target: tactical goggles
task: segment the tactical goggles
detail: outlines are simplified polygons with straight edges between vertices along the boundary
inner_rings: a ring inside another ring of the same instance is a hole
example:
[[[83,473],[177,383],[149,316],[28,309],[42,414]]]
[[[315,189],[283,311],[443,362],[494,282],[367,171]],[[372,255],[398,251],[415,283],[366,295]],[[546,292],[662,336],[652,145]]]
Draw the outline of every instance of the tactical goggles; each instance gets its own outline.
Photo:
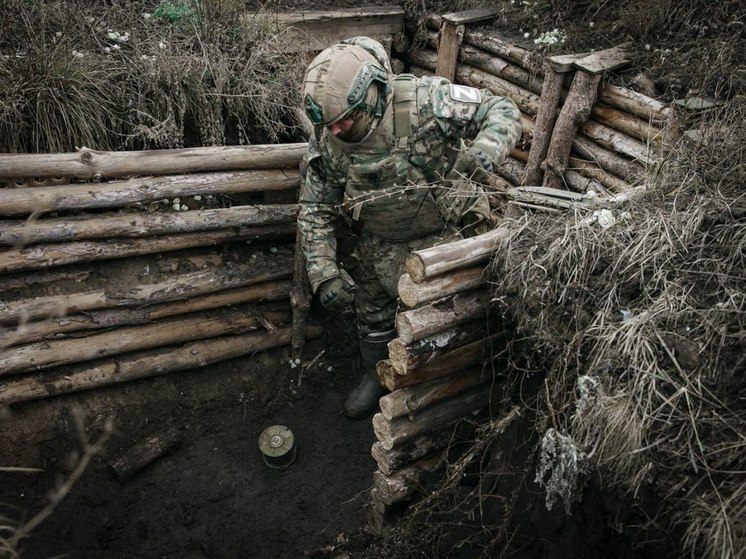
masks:
[[[385,104],[385,89],[387,82],[387,74],[385,70],[373,64],[367,64],[361,68],[347,96],[348,109],[329,120],[325,120],[322,107],[310,94],[306,94],[304,101],[304,109],[311,122],[315,126],[327,126],[344,119],[354,111],[360,109],[379,117],[383,114],[383,108]],[[364,101],[369,87],[374,82],[378,82],[382,87],[382,94],[378,96],[376,104],[372,106]]]

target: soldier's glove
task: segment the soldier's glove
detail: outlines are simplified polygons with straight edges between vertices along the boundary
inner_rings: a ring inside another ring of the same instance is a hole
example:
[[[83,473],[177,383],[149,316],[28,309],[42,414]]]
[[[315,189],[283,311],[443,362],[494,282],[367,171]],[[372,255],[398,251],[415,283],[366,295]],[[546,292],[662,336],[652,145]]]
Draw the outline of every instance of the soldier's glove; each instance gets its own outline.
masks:
[[[352,279],[346,274],[341,275],[324,281],[319,287],[318,292],[321,305],[328,310],[339,312],[346,310],[354,302],[355,296],[355,292],[357,287]]]
[[[467,179],[484,184],[489,184],[489,177],[494,171],[494,167],[492,161],[485,152],[477,148],[466,147],[464,146],[459,153],[445,178],[452,181]]]

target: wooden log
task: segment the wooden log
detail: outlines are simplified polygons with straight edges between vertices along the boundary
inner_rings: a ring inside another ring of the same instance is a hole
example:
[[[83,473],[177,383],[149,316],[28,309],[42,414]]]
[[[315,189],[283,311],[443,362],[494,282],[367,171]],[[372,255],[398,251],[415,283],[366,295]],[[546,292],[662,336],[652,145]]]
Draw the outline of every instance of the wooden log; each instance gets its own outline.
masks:
[[[176,213],[166,212],[145,213],[141,212],[130,212],[106,215],[82,216],[6,222],[0,234],[0,245],[10,245],[68,241],[86,239],[125,237],[141,237],[155,235],[172,234],[224,229],[235,227],[259,226],[293,222],[297,216],[298,209],[296,203],[275,205],[235,206],[228,208],[207,209]]]
[[[671,116],[671,111],[670,107],[663,103],[645,95],[634,91],[630,89],[619,86],[605,84],[600,87],[598,96],[600,101],[609,105],[631,113],[647,121],[651,121],[658,124],[664,123]]]
[[[475,367],[481,369],[488,366],[491,372],[494,368],[493,362],[505,353],[505,334],[495,334],[485,338],[463,345],[437,356],[433,357],[427,364],[408,371],[404,374],[399,374],[389,360],[384,360],[382,366],[377,368],[377,372],[381,385],[392,391],[455,374],[459,374],[467,369]]]
[[[179,445],[183,437],[179,429],[172,426],[160,433],[152,435],[132,446],[119,456],[109,462],[109,466],[116,475],[119,481],[123,483],[129,480],[136,474],[158,459],[172,451]]]
[[[44,369],[102,358],[129,352],[243,332],[259,328],[265,319],[271,322],[284,322],[290,320],[288,313],[280,312],[266,313],[265,317],[235,312],[228,314],[223,312],[214,317],[201,313],[197,316],[160,321],[152,324],[124,327],[80,338],[73,338],[33,343],[6,349],[0,352],[0,377],[12,374]]]
[[[502,226],[485,233],[468,238],[459,240],[412,252],[406,260],[406,271],[414,282],[420,282],[454,270],[467,268],[487,262],[498,244],[509,237],[510,231]]]
[[[541,74],[543,70],[541,56],[529,50],[516,45],[499,37],[482,32],[467,30],[464,38],[464,42],[472,46],[504,59],[510,60],[530,72]]]
[[[150,305],[146,307],[107,309],[90,311],[85,313],[22,324],[16,328],[0,330],[0,348],[40,341],[44,339],[50,339],[74,332],[149,323],[157,319],[193,312],[258,301],[275,301],[289,298],[291,283],[287,279],[267,283],[227,290],[170,303]]]
[[[454,425],[448,425],[413,438],[400,446],[385,450],[380,442],[376,442],[372,445],[371,454],[378,466],[379,471],[386,476],[434,452],[445,449],[453,440],[457,431]]]
[[[568,162],[574,136],[580,125],[587,120],[596,98],[598,86],[602,74],[590,74],[581,71],[576,73],[569,93],[558,117],[542,168],[544,172],[544,179],[543,186],[551,188],[561,188],[563,182],[562,177]]]
[[[568,164],[568,173],[575,170],[579,174],[585,177],[591,178],[597,181],[607,190],[611,192],[618,193],[631,188],[631,184],[607,172],[593,162],[574,156],[571,154]]]
[[[431,455],[418,460],[390,474],[386,475],[379,471],[373,473],[373,482],[377,492],[377,498],[386,505],[391,505],[405,500],[412,496],[416,490],[422,488],[421,481],[424,474],[435,472],[445,464],[445,454],[441,452],[436,452]]]
[[[577,151],[580,155],[595,163],[602,169],[606,171],[610,174],[630,184],[637,184],[644,176],[645,170],[643,165],[635,161],[632,161],[616,153],[605,148],[582,136],[576,136],[573,141],[573,149]]]
[[[276,240],[292,238],[295,230],[295,222],[274,225],[250,227],[242,227],[231,229],[170,235],[151,238],[141,238],[116,240],[78,241],[40,245],[18,249],[11,249],[0,252],[0,273],[40,269],[82,262],[88,262],[150,254],[238,241],[262,239],[267,240]]]
[[[31,320],[52,316],[63,316],[71,313],[123,306],[143,306],[155,303],[161,303],[199,296],[225,289],[253,285],[289,277],[293,271],[290,258],[285,255],[278,255],[256,264],[229,266],[218,269],[209,269],[177,275],[166,281],[128,287],[124,293],[118,293],[111,289],[34,298],[5,302],[4,308],[0,312],[0,324],[5,324]]]
[[[464,392],[485,382],[485,372],[481,370],[471,370],[463,373],[433,380],[393,391],[381,397],[379,401],[380,411],[384,418],[390,421],[401,416],[412,416],[431,406],[436,405],[443,400]]]
[[[487,284],[483,267],[477,267],[459,270],[420,282],[415,283],[407,273],[401,275],[397,288],[400,301],[411,308],[460,292],[467,291]]]
[[[6,405],[105,386],[169,373],[203,367],[224,360],[251,354],[290,344],[291,328],[283,328],[270,333],[259,332],[199,341],[173,347],[151,350],[100,363],[94,366],[81,366],[56,375],[48,373],[7,379],[0,382],[0,405]],[[318,337],[321,333],[321,326],[307,326],[306,337]]]
[[[402,338],[395,338],[388,343],[389,360],[397,374],[406,375],[417,369],[425,367],[434,359],[451,351],[458,347],[483,339],[498,330],[494,319],[486,320],[480,319],[444,330],[433,335],[411,343],[406,343]]]
[[[404,30],[404,10],[396,6],[339,9],[331,11],[301,10],[283,13],[271,13],[271,20],[281,24],[283,31],[278,47],[283,52],[319,51],[344,39],[363,35],[384,43],[391,40],[392,35],[400,33]],[[242,19],[254,19],[258,14],[249,13],[241,15]],[[261,13],[259,17],[268,17]]]
[[[462,44],[459,56],[461,63],[470,65],[475,68],[501,78],[539,95],[542,90],[542,79],[537,73],[529,71],[504,59],[490,54],[469,45]]]
[[[40,272],[10,275],[0,277],[0,293],[15,289],[24,288],[34,285],[54,283],[54,282],[67,280],[81,283],[87,279],[90,275],[90,270],[53,270]]]
[[[550,65],[545,64],[545,76],[542,87],[540,104],[537,112],[536,121],[533,131],[533,137],[524,175],[520,184],[527,185],[541,185],[543,177],[541,166],[546,157],[553,131],[561,94],[564,75],[552,69]]]
[[[45,212],[98,209],[127,206],[133,204],[169,198],[199,195],[203,196],[233,193],[247,193],[298,188],[300,177],[299,171],[290,169],[286,170],[267,170],[243,171],[135,178],[121,181],[68,185],[61,187],[42,187],[31,189],[10,189],[0,190],[0,215],[9,216]]]
[[[525,165],[521,162],[512,157],[513,153],[511,151],[511,156],[507,158],[501,165],[495,168],[495,172],[514,186],[519,186],[525,173]]]
[[[562,185],[571,191],[581,193],[594,192],[600,194],[606,194],[608,193],[603,184],[594,178],[580,173],[567,167],[562,175]]]
[[[659,143],[663,142],[665,134],[662,128],[654,125],[635,116],[611,107],[595,104],[591,110],[590,116],[595,120],[611,128],[624,133],[647,144],[652,142]]]
[[[380,412],[375,414],[372,421],[375,436],[385,450],[389,450],[425,433],[482,410],[489,406],[492,401],[492,395],[489,385],[482,385],[446,400],[437,405],[426,409],[419,413],[412,420],[405,416],[389,421]]]
[[[465,27],[462,25],[452,23],[444,19],[441,24],[437,48],[437,60],[435,74],[446,78],[453,82],[456,73],[456,69],[460,46],[462,41]]]
[[[466,293],[459,293],[437,304],[431,304],[402,312],[397,315],[395,321],[398,337],[407,343],[421,339],[454,326],[475,320],[481,317],[487,320],[489,308],[489,291],[484,288]]]
[[[589,119],[580,126],[580,132],[588,138],[594,141],[604,147],[612,151],[630,158],[634,161],[638,162],[645,166],[655,160],[647,146],[638,140],[624,133]]]
[[[533,116],[537,114],[540,103],[540,99],[538,95],[505,79],[498,77],[469,65],[465,64],[459,64],[456,73],[457,80],[461,83],[475,87],[487,89],[496,95],[510,98],[518,107],[521,111]]]
[[[138,175],[161,175],[213,171],[226,171],[231,170],[296,168],[307,150],[307,143],[292,143],[281,145],[264,145],[201,147],[179,149],[105,152],[82,148],[77,152],[58,154],[0,154],[0,178],[15,177],[76,177],[84,179]]]

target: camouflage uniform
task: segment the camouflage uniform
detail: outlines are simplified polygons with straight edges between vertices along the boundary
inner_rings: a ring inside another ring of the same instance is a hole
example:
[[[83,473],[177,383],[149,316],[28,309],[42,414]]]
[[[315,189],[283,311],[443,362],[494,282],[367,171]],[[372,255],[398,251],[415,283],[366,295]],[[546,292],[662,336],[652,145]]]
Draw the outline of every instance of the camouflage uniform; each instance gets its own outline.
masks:
[[[392,327],[397,305],[397,282],[404,269],[404,262],[409,252],[458,237],[466,214],[486,216],[490,213],[486,195],[476,183],[464,180],[467,190],[454,191],[450,183],[443,181],[459,152],[469,147],[488,154],[494,164],[499,165],[518,141],[521,131],[519,112],[512,100],[492,95],[489,91],[456,85],[441,77],[419,77],[404,74],[391,77],[386,109],[375,129],[362,142],[346,143],[324,129],[320,137],[309,141],[306,177],[301,189],[299,222],[310,281],[314,292],[326,280],[340,275],[334,229],[341,211],[362,224],[361,239],[355,253],[361,265],[355,270],[358,287],[355,305],[361,332],[380,331]],[[367,49],[390,72],[388,57],[379,43],[366,38],[358,38],[348,41]]]

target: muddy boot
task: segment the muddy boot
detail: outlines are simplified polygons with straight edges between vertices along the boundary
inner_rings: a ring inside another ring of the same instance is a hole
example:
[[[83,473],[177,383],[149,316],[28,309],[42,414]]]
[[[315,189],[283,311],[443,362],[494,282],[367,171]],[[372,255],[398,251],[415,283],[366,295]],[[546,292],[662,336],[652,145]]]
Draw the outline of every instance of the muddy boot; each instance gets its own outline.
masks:
[[[376,365],[378,361],[388,357],[387,343],[395,337],[395,330],[389,330],[365,334],[361,337],[360,346],[364,372],[360,383],[349,395],[344,405],[344,415],[350,419],[361,419],[367,417],[377,408],[379,398],[389,391],[379,384],[376,372]]]

